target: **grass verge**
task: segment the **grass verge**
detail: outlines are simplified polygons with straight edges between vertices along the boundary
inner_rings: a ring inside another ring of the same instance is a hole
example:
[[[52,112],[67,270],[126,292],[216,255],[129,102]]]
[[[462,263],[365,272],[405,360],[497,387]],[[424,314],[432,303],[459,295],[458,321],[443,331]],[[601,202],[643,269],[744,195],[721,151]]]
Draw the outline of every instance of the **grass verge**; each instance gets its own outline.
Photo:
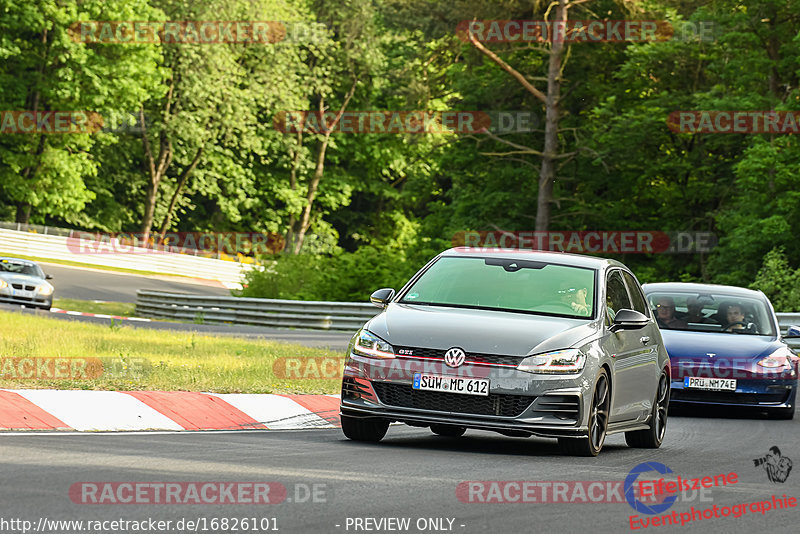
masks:
[[[106,302],[87,300],[56,298],[53,303],[54,307],[66,310],[88,313],[113,315],[125,317],[129,317],[134,316],[135,308],[135,303],[110,302]]]
[[[106,326],[38,317],[14,312],[0,312],[0,387],[12,389],[32,388],[71,389],[201,391],[223,393],[299,393],[330,394],[339,393],[340,377],[327,378],[321,373],[306,374],[307,378],[286,378],[284,370],[288,359],[307,358],[328,362],[342,373],[343,355],[338,351],[310,348],[293,344],[175,331],[159,331],[123,326],[118,323]],[[59,358],[69,358],[71,362],[103,360],[99,373],[86,373],[86,378],[76,378],[80,373],[62,373],[66,378],[54,378],[53,365],[59,366]]]

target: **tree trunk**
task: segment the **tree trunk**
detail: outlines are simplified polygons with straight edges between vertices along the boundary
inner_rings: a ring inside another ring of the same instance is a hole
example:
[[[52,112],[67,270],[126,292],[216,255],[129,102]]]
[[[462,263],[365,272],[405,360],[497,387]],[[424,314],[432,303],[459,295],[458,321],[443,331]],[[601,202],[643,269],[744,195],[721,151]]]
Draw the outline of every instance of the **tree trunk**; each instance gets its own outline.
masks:
[[[302,125],[297,134],[297,147],[294,153],[292,163],[290,174],[290,187],[292,191],[296,191],[297,187],[297,174],[303,141],[303,128]],[[296,218],[294,213],[290,213],[289,224],[284,243],[284,252],[294,252],[295,232]]]
[[[561,85],[561,71],[565,45],[564,39],[566,23],[568,18],[566,0],[559,0],[553,24],[553,37],[548,66],[545,128],[544,139],[544,146],[538,184],[537,209],[535,231],[544,232],[549,230],[553,192],[553,186],[556,176],[556,161],[558,154],[558,137],[560,93]],[[556,29],[560,24],[565,30],[559,33]]]
[[[310,226],[313,203],[316,196],[319,185],[324,173],[325,155],[329,142],[331,133],[335,130],[350,101],[354,94],[358,82],[358,78],[354,78],[351,86],[348,91],[338,112],[331,124],[326,125],[326,129],[317,154],[317,160],[314,175],[309,186],[307,197],[307,201],[300,219],[297,224],[297,228],[295,234],[294,254],[299,254],[303,244],[305,236]],[[319,114],[321,122],[325,109],[325,100],[322,96],[319,101]]]
[[[169,228],[171,221],[177,202],[190,175],[196,167],[202,154],[204,147],[201,146],[197,151],[195,156],[189,166],[184,170],[179,178],[175,191],[172,196],[167,212],[161,226],[159,234],[159,241],[163,242],[166,233]]]
[[[299,254],[303,244],[306,233],[310,225],[310,220],[313,203],[317,193],[318,187],[324,172],[324,168],[325,156],[330,137],[330,132],[326,132],[318,150],[316,166],[314,175],[310,184],[307,196],[307,202],[300,219],[296,234],[296,241],[294,245],[294,254]]]
[[[147,247],[153,223],[160,182],[171,162],[173,154],[171,142],[167,137],[165,127],[169,120],[175,83],[175,77],[174,72],[165,99],[163,115],[163,125],[159,137],[159,147],[158,162],[157,164],[149,142],[143,107],[141,105],[139,111],[142,128],[142,137],[144,148],[144,155],[149,177],[146,193],[145,210],[141,228],[142,240]]]

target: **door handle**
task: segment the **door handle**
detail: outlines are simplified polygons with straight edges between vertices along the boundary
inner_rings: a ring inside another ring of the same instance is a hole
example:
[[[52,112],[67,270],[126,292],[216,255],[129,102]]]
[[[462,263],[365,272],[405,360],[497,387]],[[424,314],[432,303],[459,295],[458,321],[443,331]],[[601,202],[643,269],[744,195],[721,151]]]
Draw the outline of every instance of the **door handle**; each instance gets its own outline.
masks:
[[[650,337],[646,336],[644,336],[640,338],[640,342],[644,345],[645,345],[649,344],[650,340]]]

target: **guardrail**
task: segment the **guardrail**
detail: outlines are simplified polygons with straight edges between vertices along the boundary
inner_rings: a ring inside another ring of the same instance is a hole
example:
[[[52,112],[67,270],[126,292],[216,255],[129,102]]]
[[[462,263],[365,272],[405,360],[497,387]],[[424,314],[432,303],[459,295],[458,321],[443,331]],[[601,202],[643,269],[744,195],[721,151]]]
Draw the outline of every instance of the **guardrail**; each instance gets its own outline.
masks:
[[[277,327],[292,327],[340,330],[356,330],[366,321],[381,311],[372,304],[364,303],[312,301],[231,297],[201,296],[145,290],[137,290],[136,314],[141,317],[162,318],[218,323],[244,324]],[[800,313],[777,313],[782,334],[791,325],[800,325]],[[794,349],[800,349],[800,339],[787,340]]]
[[[800,326],[800,313],[776,313],[779,323],[780,331],[784,334],[789,326],[794,325]],[[800,352],[800,338],[786,339],[787,344],[795,350]]]
[[[372,304],[340,302],[302,301],[273,299],[203,296],[169,293],[146,290],[137,290],[136,315],[142,317],[179,319],[214,324],[226,323],[275,327],[292,327],[331,330],[357,330],[363,323],[381,311]]]
[[[85,264],[186,276],[219,281],[230,289],[241,289],[242,276],[245,271],[251,269],[251,265],[241,263],[133,247],[128,247],[129,252],[121,252],[82,250],[80,245],[63,235],[40,234],[0,228],[0,253],[30,256],[46,259],[64,260]]]

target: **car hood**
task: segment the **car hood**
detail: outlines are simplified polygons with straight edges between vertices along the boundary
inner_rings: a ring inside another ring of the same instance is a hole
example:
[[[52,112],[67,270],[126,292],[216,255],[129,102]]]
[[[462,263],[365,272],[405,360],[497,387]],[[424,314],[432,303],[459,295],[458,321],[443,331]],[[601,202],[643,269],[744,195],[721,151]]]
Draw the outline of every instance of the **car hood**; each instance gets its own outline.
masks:
[[[395,346],[416,347],[445,350],[454,347],[460,347],[467,352],[519,356],[578,346],[597,333],[600,322],[520,313],[391,303],[385,310],[367,323],[367,329]]]
[[[774,337],[766,336],[709,332],[699,332],[662,329],[661,332],[665,347],[672,361],[678,359],[696,361],[706,360],[712,358],[719,360],[723,358],[733,360],[745,360],[758,361],[784,345]]]
[[[9,283],[40,284],[44,283],[45,280],[37,276],[16,273],[4,272],[0,272],[0,279],[4,280]]]

